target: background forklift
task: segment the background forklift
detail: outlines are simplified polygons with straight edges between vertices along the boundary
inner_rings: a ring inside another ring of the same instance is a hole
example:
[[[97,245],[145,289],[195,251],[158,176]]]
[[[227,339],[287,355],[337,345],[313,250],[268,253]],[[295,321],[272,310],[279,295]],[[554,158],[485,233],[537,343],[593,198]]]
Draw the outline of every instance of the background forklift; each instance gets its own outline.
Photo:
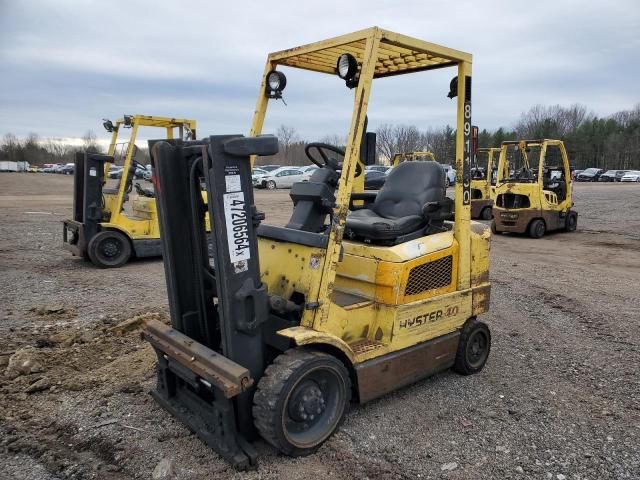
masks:
[[[548,231],[556,230],[575,231],[577,227],[578,214],[573,208],[571,171],[565,147],[561,140],[536,140],[508,141],[502,143],[495,192],[494,219],[491,225],[493,233],[509,232],[526,233],[533,238],[541,238]]]
[[[497,163],[499,156],[500,148],[478,148],[475,165],[472,169],[471,182],[471,219],[491,220],[495,193],[495,184],[497,176]]]
[[[75,158],[74,195],[73,218],[63,221],[63,242],[64,248],[102,268],[119,267],[126,263],[132,255],[141,258],[161,255],[160,233],[153,190],[143,188],[133,180],[136,168],[145,168],[134,161],[136,148],[135,142],[139,127],[152,127],[165,129],[167,139],[173,139],[176,127],[179,139],[196,139],[196,121],[192,120],[140,115],[126,115],[114,124],[109,120],[104,120],[103,127],[113,134],[107,155],[78,152]],[[110,167],[115,162],[118,147],[122,148],[119,156],[124,158],[122,174],[116,188],[106,188]],[[123,144],[118,144],[118,134],[122,128],[131,129],[129,141]],[[136,194],[132,196],[132,190],[135,185]],[[125,211],[130,206],[130,213]]]
[[[339,426],[352,398],[363,403],[449,367],[464,375],[481,371],[488,357],[491,337],[487,326],[475,318],[489,309],[489,227],[470,220],[470,189],[471,55],[374,27],[373,28],[268,55],[250,136],[220,135],[194,142],[155,141],[149,142],[157,177],[157,198],[172,326],[150,321],[142,334],[153,346],[158,356],[158,385],[152,396],[238,469],[256,463],[257,452],[251,443],[260,436],[283,453],[296,456],[313,453]],[[256,155],[273,155],[278,149],[278,138],[260,135],[269,99],[280,99],[286,82],[282,65],[337,76],[354,90],[354,102],[346,150],[320,143],[307,144],[307,156],[320,167],[307,182],[295,184],[289,193],[295,207],[287,226],[267,225],[254,204],[250,169]],[[437,162],[406,162],[393,169],[380,192],[364,192],[355,175],[375,160],[375,134],[366,132],[367,107],[373,79],[443,68],[454,67],[458,77],[450,84],[449,98],[457,97],[456,167],[460,181],[455,184],[455,222],[446,222],[453,202],[445,197],[444,170]],[[205,231],[205,211],[209,210],[213,243],[209,251]],[[201,177],[205,179],[209,205],[198,195]]]
[[[434,154],[431,152],[406,152],[404,153],[398,153],[394,154],[391,164],[394,167],[398,166],[401,163],[407,161],[436,161]]]

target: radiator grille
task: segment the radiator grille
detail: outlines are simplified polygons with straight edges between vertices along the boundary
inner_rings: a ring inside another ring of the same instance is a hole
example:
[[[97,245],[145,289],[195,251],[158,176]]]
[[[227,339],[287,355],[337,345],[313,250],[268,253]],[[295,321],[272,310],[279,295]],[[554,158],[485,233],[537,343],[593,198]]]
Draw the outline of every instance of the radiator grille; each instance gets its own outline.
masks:
[[[405,289],[405,296],[418,294],[430,290],[441,288],[450,285],[452,277],[452,256],[447,256],[437,260],[414,267],[410,272]]]

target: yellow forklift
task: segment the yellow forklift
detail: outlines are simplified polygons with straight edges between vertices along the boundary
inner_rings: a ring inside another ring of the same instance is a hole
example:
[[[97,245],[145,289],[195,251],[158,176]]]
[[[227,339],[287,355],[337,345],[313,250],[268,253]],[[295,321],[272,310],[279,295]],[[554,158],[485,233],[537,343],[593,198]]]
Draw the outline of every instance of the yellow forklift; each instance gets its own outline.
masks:
[[[154,191],[135,182],[136,172],[150,174],[148,170],[134,159],[137,148],[135,143],[139,127],[153,127],[165,130],[167,139],[179,138],[184,139],[196,139],[196,120],[140,115],[125,115],[114,123],[105,119],[103,125],[112,136],[107,155],[93,153],[77,152],[75,160],[73,219],[63,220],[63,246],[74,255],[88,259],[95,265],[102,268],[122,267],[132,256],[139,258],[161,256],[161,246]],[[131,133],[127,143],[117,143],[121,129],[130,129]],[[110,176],[118,178],[116,188],[106,188]],[[117,157],[124,161],[121,169],[114,168]]]
[[[576,231],[579,214],[573,209],[571,169],[564,144],[561,140],[544,139],[536,140],[506,141],[502,143],[495,191],[494,219],[491,225],[493,233],[511,232],[516,233],[526,233],[533,238],[541,238],[546,232],[555,230]]]
[[[472,169],[471,182],[471,219],[491,220],[492,216],[492,209],[494,202],[495,186],[497,167],[497,161],[499,157],[500,148],[478,148],[475,165]]]
[[[419,152],[412,152],[398,153],[394,154],[392,161],[392,166],[395,167],[401,163],[407,161],[436,161],[434,154],[431,152]]]
[[[158,356],[158,382],[152,396],[164,407],[237,468],[247,468],[256,463],[258,453],[252,443],[260,437],[285,454],[299,456],[313,453],[340,426],[351,400],[364,403],[449,367],[464,375],[480,372],[489,356],[491,337],[488,326],[476,318],[489,310],[489,226],[470,221],[471,119],[471,55],[375,27],[268,55],[250,135],[216,135],[200,141],[151,141],[150,150],[157,177],[157,198],[172,325],[151,320],[142,332]],[[294,210],[286,226],[267,225],[254,202],[250,169],[256,157],[276,154],[279,139],[262,133],[268,104],[283,97],[286,67],[335,76],[337,85],[353,89],[353,106],[346,150],[318,142],[306,145],[308,159],[320,167],[307,182],[295,183],[290,192]],[[375,133],[367,132],[367,110],[373,81],[438,69],[451,66],[456,76],[442,93],[457,99],[456,161],[455,220],[448,221],[454,202],[445,196],[445,169],[435,161],[405,162],[394,168],[380,192],[364,192],[360,172],[375,161]],[[205,211],[211,217],[212,245],[208,245],[205,230]],[[207,206],[198,194],[202,178],[206,184]]]

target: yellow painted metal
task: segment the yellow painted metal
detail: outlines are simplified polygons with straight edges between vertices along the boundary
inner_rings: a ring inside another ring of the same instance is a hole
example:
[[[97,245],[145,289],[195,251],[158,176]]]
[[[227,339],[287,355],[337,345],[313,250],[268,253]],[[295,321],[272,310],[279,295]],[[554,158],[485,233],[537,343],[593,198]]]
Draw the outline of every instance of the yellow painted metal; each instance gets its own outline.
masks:
[[[410,152],[398,153],[394,154],[391,164],[394,168],[404,161],[436,161],[435,156],[432,152],[425,151],[427,152]]]
[[[459,244],[458,275],[458,290],[468,289],[470,285],[470,259],[471,255],[470,248],[470,204],[464,204],[464,187],[463,182],[471,180],[463,178],[465,149],[464,138],[465,112],[465,95],[467,76],[471,77],[471,61],[462,61],[458,63],[457,101],[456,155],[455,160],[456,172],[455,195],[455,211],[454,234]],[[470,118],[471,112],[468,112]]]
[[[526,148],[540,148],[540,156],[537,168],[537,181],[533,183],[520,183],[507,181],[510,169],[507,157],[509,148],[514,148],[514,142],[504,142],[501,147],[496,185],[495,196],[508,193],[528,196],[531,209],[538,209],[542,212],[567,212],[573,204],[571,174],[569,161],[563,141],[552,139],[544,139],[542,140],[522,140],[517,144],[526,160],[527,158]],[[544,189],[543,174],[545,166],[547,150],[549,146],[557,146],[561,154],[563,174],[566,184],[566,198],[562,201],[558,201],[556,193]],[[497,213],[503,209],[497,205],[493,207]]]
[[[319,343],[337,348],[355,363],[404,348],[459,329],[470,317],[488,310],[489,280],[489,231],[487,226],[470,220],[470,203],[463,201],[463,166],[465,151],[464,139],[466,78],[471,76],[472,55],[374,27],[346,35],[270,54],[265,65],[250,133],[254,136],[261,135],[269,100],[265,94],[266,77],[271,70],[286,66],[335,75],[338,56],[350,52],[357,60],[360,68],[354,94],[353,109],[340,181],[326,248],[312,247],[259,237],[261,277],[270,293],[289,298],[297,293],[305,297],[307,306],[302,315],[300,326],[278,332],[300,345]],[[456,151],[455,165],[457,173],[455,215],[452,231],[432,235],[391,247],[379,246],[342,240],[352,192],[361,188],[355,178],[370,93],[374,79],[443,67],[457,67],[458,81]],[[453,257],[450,284],[414,295],[404,295],[411,269],[449,256]],[[469,103],[467,121],[471,114]]]
[[[195,138],[196,126],[196,120],[167,117],[140,115],[132,115],[130,126],[131,130],[123,164],[123,174],[116,193],[103,193],[105,205],[103,211],[108,220],[100,224],[102,229],[117,229],[133,240],[152,238],[159,238],[160,234],[155,201],[153,198],[139,197],[130,193],[133,199],[132,204],[132,214],[125,213],[124,209],[125,199],[128,195],[126,191],[126,174],[132,166],[136,148],[135,144],[139,127],[152,127],[164,129],[168,140],[173,138],[174,129],[179,128],[182,136],[186,128]],[[111,156],[115,155],[119,132],[125,126],[125,119],[121,118],[115,122],[110,145],[107,154]],[[106,162],[104,177],[106,182],[111,164]]]
[[[501,149],[499,148],[480,148],[478,151],[478,156],[486,157],[486,162],[485,177],[482,179],[471,179],[472,200],[493,200],[495,191],[492,187],[492,181],[494,169],[497,169],[497,165]],[[485,166],[483,161],[483,166]]]

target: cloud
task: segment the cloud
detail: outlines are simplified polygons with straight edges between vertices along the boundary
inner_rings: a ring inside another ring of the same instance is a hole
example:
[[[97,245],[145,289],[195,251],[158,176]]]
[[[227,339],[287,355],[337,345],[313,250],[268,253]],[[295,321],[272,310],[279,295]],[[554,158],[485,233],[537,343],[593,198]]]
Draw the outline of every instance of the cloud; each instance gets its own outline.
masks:
[[[0,80],[0,134],[11,131],[21,136],[33,131],[45,136],[80,137],[88,128],[100,132],[102,118],[134,113],[197,118],[200,134],[248,132],[267,53],[376,25],[474,54],[474,122],[484,129],[512,125],[523,111],[535,104],[583,104],[601,116],[632,107],[639,99],[637,83],[640,70],[640,7],[635,0],[602,2],[535,2],[464,1],[453,3],[442,0],[394,2],[383,0],[296,2],[284,0],[273,5],[255,1],[231,2],[174,2],[132,1],[124,3],[62,0],[0,3],[0,61],[4,67]],[[335,133],[343,135],[348,128],[354,97],[337,78],[288,69],[287,105],[272,101],[264,130],[273,131],[282,123],[296,126],[303,138],[316,139]],[[383,123],[404,123],[426,128],[455,123],[455,103],[445,97],[453,68],[434,72],[382,80],[374,84],[369,113],[371,129]]]

